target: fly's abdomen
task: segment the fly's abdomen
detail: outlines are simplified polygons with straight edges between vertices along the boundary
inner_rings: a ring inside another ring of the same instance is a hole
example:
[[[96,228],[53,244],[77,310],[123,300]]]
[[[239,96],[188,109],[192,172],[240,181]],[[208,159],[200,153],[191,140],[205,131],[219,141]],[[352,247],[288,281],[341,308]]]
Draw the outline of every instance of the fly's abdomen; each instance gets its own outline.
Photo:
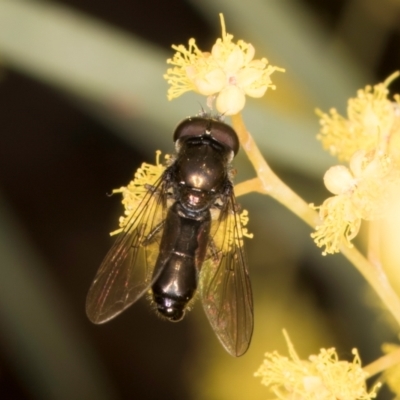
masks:
[[[207,246],[210,229],[210,214],[208,210],[199,214],[194,218],[185,216],[185,211],[177,201],[170,209],[168,213],[160,246],[160,253],[153,274],[157,277],[152,287],[153,297],[159,313],[171,321],[178,321],[183,318],[187,304],[192,298],[197,288],[199,271],[203,262]]]

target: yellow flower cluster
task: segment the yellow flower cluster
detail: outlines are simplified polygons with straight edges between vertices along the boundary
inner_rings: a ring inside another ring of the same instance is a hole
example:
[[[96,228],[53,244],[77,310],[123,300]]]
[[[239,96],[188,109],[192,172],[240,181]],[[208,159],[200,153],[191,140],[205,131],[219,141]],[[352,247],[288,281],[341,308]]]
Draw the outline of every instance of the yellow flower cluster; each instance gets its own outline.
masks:
[[[321,141],[323,145],[332,155],[337,156],[339,160],[349,161],[354,153],[359,150],[373,151],[386,141],[388,146],[397,147],[396,152],[400,151],[399,144],[399,137],[393,138],[393,136],[399,136],[400,99],[398,95],[394,96],[394,102],[388,99],[389,92],[388,87],[393,80],[398,77],[399,73],[397,72],[390,76],[383,82],[372,87],[367,85],[364,90],[360,89],[357,93],[357,97],[349,99],[347,110],[347,118],[340,115],[336,109],[331,109],[328,115],[319,110],[316,111],[320,117],[321,130],[317,137]]]
[[[254,376],[262,377],[262,384],[270,388],[278,399],[315,400],[332,400],[336,399],[351,400],[369,400],[375,398],[379,385],[374,386],[369,393],[366,388],[365,381],[367,374],[362,370],[360,358],[356,349],[352,351],[354,358],[352,362],[340,361],[334,348],[326,349],[321,349],[319,354],[310,356],[308,360],[301,360],[297,354],[286,332],[284,331],[285,338],[288,346],[290,358],[282,356],[277,352],[266,353],[264,362]]]
[[[269,65],[267,59],[254,59],[255,50],[252,45],[241,40],[236,43],[232,42],[233,36],[226,33],[223,15],[220,14],[222,29],[222,38],[217,39],[210,52],[202,52],[197,46],[194,38],[190,39],[188,49],[182,45],[172,47],[176,52],[172,59],[166,61],[175,67],[168,69],[164,77],[171,86],[168,91],[168,100],[178,97],[185,92],[191,90],[208,97],[208,102],[210,106],[216,97],[216,110],[225,115],[231,115],[236,114],[242,110],[245,104],[245,95],[258,98],[263,96],[268,88],[276,89],[271,82],[270,75],[275,71],[285,71],[281,68]]]
[[[330,115],[319,112],[321,119],[321,130],[318,136],[324,147],[341,160],[349,162],[349,167],[341,165],[335,166],[329,169],[324,176],[324,183],[327,188],[334,196],[329,198],[319,207],[313,207],[319,210],[320,217],[322,222],[312,236],[319,247],[325,247],[324,254],[338,252],[341,241],[351,245],[350,240],[357,236],[362,220],[373,220],[383,216],[392,197],[394,189],[400,182],[400,97],[395,95],[395,103],[388,99],[388,84],[400,74],[395,73],[384,82],[373,87],[368,86],[363,90],[359,90],[356,98],[350,99],[348,105],[348,117],[344,118],[338,114],[336,110],[331,110]]]
[[[124,215],[120,217],[119,221],[120,229],[117,230],[110,233],[112,236],[120,233],[127,228],[130,218],[141,202],[148,191],[148,185],[154,185],[161,176],[166,167],[160,161],[161,151],[157,150],[156,153],[156,165],[145,163],[144,162],[134,175],[134,179],[125,187],[113,190],[111,194],[121,193],[123,197],[122,202],[125,208]],[[171,157],[165,154],[165,159],[167,160]]]

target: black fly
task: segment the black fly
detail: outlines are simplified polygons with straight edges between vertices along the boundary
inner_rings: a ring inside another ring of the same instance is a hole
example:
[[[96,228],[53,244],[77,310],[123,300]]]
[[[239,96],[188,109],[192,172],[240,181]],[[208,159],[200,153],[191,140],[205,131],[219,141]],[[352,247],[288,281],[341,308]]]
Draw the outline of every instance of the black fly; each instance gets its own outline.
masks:
[[[231,127],[217,119],[202,116],[184,119],[174,131],[174,140],[177,154],[175,159],[166,169],[155,185],[148,187],[143,199],[130,218],[127,225],[106,256],[88,293],[86,307],[88,318],[95,323],[103,323],[115,317],[150,290],[158,313],[170,321],[181,321],[198,287],[205,312],[215,332],[225,349],[233,356],[239,356],[245,353],[249,346],[253,329],[253,306],[252,293],[243,246],[243,232],[229,171],[231,161],[238,151],[239,143],[236,133]]]

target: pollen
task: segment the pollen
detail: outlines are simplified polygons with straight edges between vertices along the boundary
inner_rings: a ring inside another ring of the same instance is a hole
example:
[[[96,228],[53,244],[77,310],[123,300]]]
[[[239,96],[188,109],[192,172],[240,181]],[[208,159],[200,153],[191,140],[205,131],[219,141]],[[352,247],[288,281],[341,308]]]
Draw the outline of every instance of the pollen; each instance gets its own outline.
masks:
[[[342,195],[327,198],[321,206],[317,207],[311,204],[311,207],[319,211],[319,214],[322,221],[322,224],[316,227],[316,231],[311,234],[311,236],[318,247],[325,247],[322,255],[333,254],[339,252],[340,246],[342,239],[349,247],[353,247],[351,241],[358,233],[361,225],[361,219],[355,215],[347,196]]]
[[[143,163],[139,169],[134,173],[134,178],[128,185],[112,191],[112,194],[121,193],[122,195],[122,203],[124,207],[124,215],[120,217],[119,222],[120,229],[114,231],[109,234],[112,236],[118,234],[127,229],[128,224],[131,218],[132,214],[136,209],[148,191],[149,186],[154,185],[161,176],[165,170],[165,165],[160,162],[161,151],[157,150],[156,153],[156,165]],[[170,157],[169,155],[165,155],[165,159],[167,162]]]
[[[301,360],[297,354],[286,332],[284,332],[289,352],[289,357],[281,356],[278,352],[266,353],[264,362],[255,374],[256,377],[261,377],[261,383],[271,389],[278,399],[319,400],[343,399],[350,400],[369,400],[375,398],[380,385],[375,385],[368,393],[365,382],[368,374],[362,370],[360,358],[356,349],[352,351],[354,357],[351,362],[340,360],[334,348],[320,350],[319,354],[310,356],[307,360]]]
[[[252,45],[241,40],[234,44],[232,34],[226,33],[224,17],[220,14],[222,29],[222,37],[217,39],[210,52],[202,52],[196,44],[195,39],[191,38],[187,49],[184,45],[171,46],[176,52],[174,56],[166,62],[174,67],[168,69],[164,77],[170,85],[167,95],[169,100],[178,97],[184,93],[191,90],[208,97],[207,104],[212,104],[215,98],[217,111],[226,115],[232,115],[241,111],[245,104],[245,95],[258,98],[263,96],[268,88],[275,89],[270,77],[274,71],[284,71],[284,69],[275,66],[269,65],[266,58],[254,59],[255,49]]]
[[[231,252],[234,247],[244,247],[244,242],[243,238],[246,237],[251,239],[255,236],[248,231],[247,225],[249,221],[249,212],[245,209],[238,215],[234,212],[229,213],[223,221],[219,220],[220,216],[220,212],[215,210],[211,212],[213,222],[213,226],[211,236],[212,236],[214,245],[225,253]],[[224,224],[225,226],[221,228],[220,224]]]
[[[248,232],[248,228],[245,226],[248,224],[249,220],[249,215],[248,210],[244,209],[240,215],[239,215],[241,226],[241,233],[242,237],[253,238],[255,234]]]
[[[363,90],[358,90],[356,98],[350,98],[348,102],[347,113],[347,117],[341,116],[336,109],[331,109],[329,113],[324,113],[318,109],[317,112],[320,118],[320,131],[317,137],[322,143],[323,147],[333,155],[344,161],[349,161],[353,154],[357,151],[362,149],[368,152],[379,147],[393,147],[393,150],[398,154],[400,149],[399,144],[400,129],[399,97],[395,96],[393,102],[388,98],[389,94],[388,85],[396,78],[400,75],[398,71],[387,78],[385,81],[374,86],[366,86]]]

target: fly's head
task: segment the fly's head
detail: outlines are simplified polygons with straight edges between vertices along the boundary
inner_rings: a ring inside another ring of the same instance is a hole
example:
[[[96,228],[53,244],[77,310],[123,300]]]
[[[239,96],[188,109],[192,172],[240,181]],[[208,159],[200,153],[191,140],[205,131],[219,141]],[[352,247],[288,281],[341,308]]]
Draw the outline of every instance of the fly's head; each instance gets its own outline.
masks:
[[[189,138],[194,138],[209,137],[226,148],[230,154],[230,161],[237,153],[240,147],[238,136],[232,127],[224,123],[218,118],[213,118],[205,116],[203,117],[190,117],[185,119],[179,123],[174,132],[173,139],[178,153],[183,142]]]

